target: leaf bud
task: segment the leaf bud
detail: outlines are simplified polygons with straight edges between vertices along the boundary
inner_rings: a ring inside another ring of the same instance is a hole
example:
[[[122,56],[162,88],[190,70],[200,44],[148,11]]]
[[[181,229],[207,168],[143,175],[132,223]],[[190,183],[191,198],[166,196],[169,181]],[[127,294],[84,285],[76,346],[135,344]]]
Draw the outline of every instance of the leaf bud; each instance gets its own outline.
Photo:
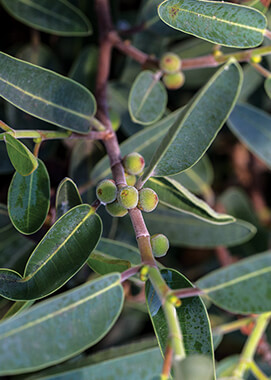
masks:
[[[125,216],[128,212],[127,209],[120,205],[118,201],[117,200],[112,203],[107,204],[105,207],[106,211],[113,217],[121,217]]]
[[[169,302],[177,308],[181,306],[182,302],[176,295],[172,294],[168,296],[167,299]]]
[[[118,202],[119,200],[120,205],[126,209],[132,209],[136,207],[138,203],[138,192],[136,188],[132,186],[125,186],[119,190],[117,196]]]
[[[117,196],[117,188],[114,181],[109,179],[105,179],[99,183],[96,189],[96,195],[100,202],[105,203],[111,203],[115,201]]]
[[[143,266],[140,272],[140,280],[145,282],[146,280],[147,282],[149,270],[149,266],[145,265],[146,266]]]
[[[164,54],[160,61],[160,67],[164,72],[168,74],[172,74],[176,73],[181,70],[182,63],[180,57],[176,54],[168,52]]]
[[[177,73],[173,74],[165,74],[163,77],[163,81],[166,87],[170,90],[176,90],[182,87],[185,81],[185,77],[182,71]]]
[[[127,155],[123,158],[123,165],[127,173],[132,175],[136,175],[142,172],[145,166],[145,163],[144,158],[138,153],[134,152]]]
[[[159,257],[165,256],[169,248],[169,242],[166,236],[162,234],[156,234],[150,237],[152,238],[150,238],[152,249],[154,256]]]
[[[145,212],[151,212],[157,207],[158,201],[158,197],[155,191],[149,188],[144,188],[139,191],[139,202],[137,207],[141,210]]]

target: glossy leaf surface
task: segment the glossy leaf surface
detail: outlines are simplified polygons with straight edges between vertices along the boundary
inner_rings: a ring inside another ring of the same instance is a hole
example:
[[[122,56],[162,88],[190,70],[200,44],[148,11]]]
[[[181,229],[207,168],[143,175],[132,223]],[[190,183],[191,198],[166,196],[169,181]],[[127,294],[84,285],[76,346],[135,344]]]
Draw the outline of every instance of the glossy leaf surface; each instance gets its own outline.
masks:
[[[84,264],[87,260],[90,254],[97,244],[100,238],[102,230],[102,225],[99,217],[89,205],[81,205],[72,209],[56,222],[47,233],[35,249],[29,259],[25,268],[24,275],[22,278],[16,271],[0,269],[0,293],[3,297],[15,300],[28,300],[41,298],[55,291],[68,281]]]
[[[110,329],[116,320],[121,310],[123,301],[123,289],[120,283],[120,274],[113,274],[85,284],[68,292],[45,301],[15,317],[0,324],[0,375],[15,374],[41,369],[65,360],[75,355],[99,341]],[[21,354],[27,351],[27,361],[25,355]]]
[[[120,241],[111,240],[111,239],[102,238],[96,248],[92,254],[89,258],[87,263],[94,271],[100,274],[105,274],[110,273],[114,271],[121,272],[128,269],[134,265],[139,265],[141,261],[140,255],[138,249],[134,248],[134,247]]]
[[[211,332],[207,312],[203,303],[199,297],[190,297],[182,300],[182,306],[176,309],[176,310],[183,336],[186,355],[189,356],[195,354],[205,354],[209,356],[213,359],[213,352]],[[149,280],[146,282],[146,300],[149,312],[156,335],[163,354],[165,351],[168,336],[168,331],[167,324],[160,300]],[[183,275],[176,271],[171,269],[163,269],[161,273],[169,287],[173,289],[189,288],[193,286]]]
[[[47,370],[32,376],[28,380],[40,379],[69,380],[77,379],[106,380],[150,380],[153,374],[159,374],[162,369],[163,360],[159,348],[153,344],[143,341],[138,342],[123,346],[119,346],[104,350],[81,360],[74,361],[74,363],[69,362]]]
[[[88,20],[80,10],[72,5],[69,1],[63,0],[54,1],[46,0],[41,0],[37,1],[31,0],[2,0],[3,7],[15,18],[21,22],[33,28],[60,36],[86,36],[90,34],[92,30],[91,26]]]
[[[82,203],[82,200],[77,187],[75,183],[69,178],[64,178],[59,185],[57,190],[56,197],[56,215],[57,219],[59,218],[72,208]]]
[[[91,118],[96,111],[96,102],[91,92],[78,83],[54,72],[12,57],[4,53],[0,53],[0,96],[15,106],[28,113],[36,117],[54,124],[63,128],[81,133],[87,133],[90,128]]]
[[[15,169],[19,174],[23,176],[27,176],[33,172],[37,168],[38,164],[38,160],[25,145],[11,135],[7,133],[4,136],[4,140],[6,144],[8,154],[11,162]]]
[[[213,141],[226,120],[236,102],[239,93],[242,80],[242,73],[239,64],[234,61],[230,61],[216,72],[215,74],[197,95],[193,98],[168,131],[161,143],[155,152],[148,167],[145,171],[142,177],[143,182],[150,176],[164,176],[173,175],[183,171],[194,165],[204,154]]]
[[[253,106],[244,104],[239,104],[235,106],[235,107],[228,120],[228,125],[233,133],[245,144],[248,148],[270,168],[271,168],[271,133],[270,128],[271,120],[271,116],[263,111]]]
[[[173,245],[192,247],[212,248],[220,245],[229,246],[234,246],[249,240],[256,232],[255,227],[249,223],[239,220],[232,223],[221,225],[212,224],[194,217],[191,215],[182,214],[172,210],[157,210],[153,213],[145,214],[144,217],[151,233],[152,234],[161,231],[165,234]]]
[[[19,231],[25,234],[32,234],[41,228],[46,218],[49,209],[50,201],[50,182],[47,170],[43,162],[39,159],[39,164],[36,170],[28,176],[23,176],[16,172],[13,177],[9,187],[8,196],[8,209],[10,218],[15,228]]]
[[[255,255],[247,259],[242,260],[237,263],[222,269],[217,270],[197,281],[197,286],[205,292],[212,302],[222,308],[232,312],[240,314],[261,313],[267,312],[271,310],[271,252],[269,251],[264,253]]]
[[[165,111],[166,106],[167,102],[167,93],[165,88],[163,84],[155,77],[155,73],[146,70],[140,73],[136,79],[132,87],[130,92],[128,105],[130,114],[133,121],[137,123],[144,124],[150,124],[158,120],[162,116]]]
[[[234,218],[229,215],[224,214],[220,214],[211,209],[208,204],[203,201],[195,196],[179,183],[169,177],[165,177],[163,178],[151,178],[146,184],[146,186],[151,188],[157,193],[159,200],[161,204],[170,208],[186,213],[215,224],[226,224],[234,221]]]
[[[158,11],[160,18],[167,24],[172,27],[181,31],[220,45],[235,47],[252,47],[260,45],[262,42],[267,23],[265,16],[260,12],[252,8],[235,4],[222,3],[218,1],[188,0],[166,0],[159,6]]]

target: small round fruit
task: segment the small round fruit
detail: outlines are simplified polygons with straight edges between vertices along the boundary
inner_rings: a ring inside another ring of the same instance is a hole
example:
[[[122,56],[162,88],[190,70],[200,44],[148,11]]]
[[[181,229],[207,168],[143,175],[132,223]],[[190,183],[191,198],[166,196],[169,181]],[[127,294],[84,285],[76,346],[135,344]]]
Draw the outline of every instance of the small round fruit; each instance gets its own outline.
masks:
[[[112,203],[106,205],[105,208],[106,210],[111,216],[116,217],[121,217],[125,216],[128,212],[126,208],[122,207],[117,200]]]
[[[134,152],[127,155],[123,158],[123,165],[127,173],[132,175],[136,175],[142,172],[145,166],[145,163],[144,158],[138,153]]]
[[[132,186],[126,186],[122,188],[118,191],[117,198],[121,206],[122,206],[126,209],[132,209],[136,207],[138,203],[138,192],[136,188]]]
[[[152,249],[154,256],[159,257],[165,256],[169,248],[169,242],[166,236],[162,234],[156,234],[150,237]]]
[[[173,74],[178,72],[179,71],[180,71],[182,64],[181,60],[177,54],[171,53],[170,52],[165,54],[164,54],[160,61],[160,67],[165,73],[169,74]]]
[[[125,173],[126,182],[128,186],[134,186],[136,182],[136,176],[134,175],[130,175],[132,174]]]
[[[185,81],[185,77],[183,73],[181,72],[177,72],[179,73],[171,74],[165,74],[163,77],[163,81],[166,87],[171,90],[175,90],[181,88],[183,85]]]
[[[149,188],[144,188],[139,191],[139,202],[137,207],[141,210],[145,212],[151,212],[157,207],[158,201],[158,197],[155,191]]]
[[[112,180],[107,179],[102,181],[98,184],[98,185],[96,189],[96,195],[100,202],[105,203],[111,203],[116,200],[117,194],[117,188],[114,181]]]

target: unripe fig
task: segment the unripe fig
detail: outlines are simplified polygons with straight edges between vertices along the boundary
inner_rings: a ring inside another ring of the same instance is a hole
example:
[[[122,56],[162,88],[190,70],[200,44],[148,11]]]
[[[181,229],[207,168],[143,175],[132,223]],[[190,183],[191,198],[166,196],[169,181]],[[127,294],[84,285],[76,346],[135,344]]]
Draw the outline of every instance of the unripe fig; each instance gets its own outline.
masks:
[[[130,175],[132,174],[125,173],[125,175],[126,181],[128,186],[134,186],[136,182],[136,176],[134,175]]]
[[[141,210],[145,212],[150,212],[154,210],[157,206],[158,202],[158,197],[155,191],[149,188],[144,188],[139,191],[139,202],[137,207]]]
[[[113,180],[105,179],[99,183],[96,189],[96,195],[99,200],[103,203],[111,203],[116,200],[117,194],[117,188],[114,181]]]
[[[156,234],[150,237],[152,238],[150,238],[152,249],[154,256],[159,257],[165,256],[169,248],[169,242],[166,236],[162,234]]]
[[[169,52],[164,54],[160,61],[160,67],[165,73],[169,74],[173,74],[178,72],[179,71],[180,71],[182,64],[181,60],[177,54],[171,53]]]
[[[122,206],[126,209],[131,209],[136,207],[138,203],[138,192],[136,188],[131,186],[126,186],[122,188],[118,191],[117,198],[121,206]]]
[[[181,88],[183,85],[185,81],[185,77],[183,73],[181,72],[177,72],[179,73],[171,74],[165,74],[163,77],[163,81],[166,87],[171,90],[175,90]]]
[[[145,163],[144,158],[138,153],[134,152],[127,155],[123,158],[123,165],[127,173],[132,175],[136,175],[142,172],[145,166]]]
[[[111,216],[116,217],[121,217],[125,216],[128,212],[126,208],[122,207],[117,200],[112,203],[107,204],[105,207],[106,210]]]

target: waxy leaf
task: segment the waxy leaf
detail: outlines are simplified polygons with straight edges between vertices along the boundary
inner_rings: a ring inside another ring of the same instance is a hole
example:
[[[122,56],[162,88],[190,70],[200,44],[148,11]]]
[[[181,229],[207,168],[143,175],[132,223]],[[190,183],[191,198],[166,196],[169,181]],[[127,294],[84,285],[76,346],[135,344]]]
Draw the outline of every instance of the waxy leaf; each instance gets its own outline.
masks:
[[[162,178],[152,178],[147,182],[146,186],[151,188],[157,193],[159,200],[161,204],[168,207],[185,213],[190,214],[197,218],[208,221],[215,224],[225,224],[233,222],[235,220],[232,216],[224,214],[220,214],[216,212],[206,203],[192,194],[184,187],[176,181],[168,177]]]
[[[120,274],[113,274],[85,284],[61,295],[42,302],[17,316],[0,324],[0,375],[17,374],[37,370],[63,361],[79,353],[93,345],[104,337],[114,324],[121,310],[123,302],[123,289],[120,283]]]
[[[2,0],[3,7],[15,18],[21,22],[33,28],[53,34],[61,36],[86,36],[92,33],[92,29],[88,20],[80,10],[72,5],[69,1],[63,0],[52,1],[48,0],[41,0],[37,1],[33,0]]]
[[[197,281],[197,286],[210,298],[213,303],[222,308],[231,312],[239,314],[247,314],[254,313],[258,314],[271,311],[271,250],[264,253],[255,255],[247,259],[241,260],[235,264],[229,266],[212,272],[201,279]]]
[[[87,261],[88,265],[96,272],[103,275],[115,271],[122,272],[128,269],[134,265],[139,265],[141,261],[140,255],[138,249],[134,248],[134,247],[122,242],[104,238],[102,238],[94,251]]]
[[[264,83],[264,87],[267,94],[270,99],[271,97],[271,77],[270,77],[266,78],[266,79]]]
[[[26,378],[29,380],[40,379],[69,380],[78,379],[101,380],[150,380],[153,374],[160,374],[162,370],[163,360],[159,348],[154,346],[153,342],[141,341],[127,345],[114,347],[110,349],[101,351],[90,356],[71,361],[43,371]]]
[[[256,228],[251,224],[238,219],[234,222],[226,224],[213,224],[199,219],[191,215],[184,214],[171,210],[159,210],[159,209],[152,213],[145,214],[144,217],[151,233],[157,233],[157,231],[162,231],[168,238],[172,245],[190,247],[213,248],[221,245],[228,246],[234,246],[250,240],[256,234]]]
[[[25,234],[31,234],[40,229],[44,222],[48,213],[50,202],[50,182],[47,170],[43,162],[39,159],[39,164],[36,170],[28,176],[23,176],[17,172],[14,175],[10,184],[8,194],[8,209],[10,218],[15,228],[19,231]]]
[[[194,165],[203,155],[209,147],[226,120],[232,109],[238,97],[242,80],[242,73],[239,64],[231,60],[216,72],[215,74],[197,95],[193,98],[168,131],[161,143],[155,152],[148,167],[143,174],[142,179],[143,182],[151,176],[164,176],[173,175],[183,171]]]
[[[217,1],[189,0],[166,0],[159,6],[158,11],[160,17],[165,23],[173,28],[206,40],[216,44],[233,47],[252,47],[260,45],[262,43],[267,23],[266,17],[260,12],[249,7]]]
[[[156,76],[154,72],[148,71],[144,71],[139,74],[134,83],[131,89],[129,97],[128,105],[130,114],[133,121],[140,124],[149,124],[153,123],[158,120],[162,116],[165,111],[167,102],[167,92],[164,86]]]
[[[207,354],[213,361],[213,351],[211,331],[207,311],[199,296],[183,299],[181,307],[177,308],[176,311],[183,336],[185,350],[187,356],[198,354]],[[162,352],[165,353],[168,337],[168,331],[166,319],[163,311],[161,302],[150,281],[148,280],[146,284],[146,300],[151,320]],[[192,285],[183,275],[176,271],[171,269],[163,269],[161,273],[166,282],[171,289],[191,288]]]
[[[37,168],[38,164],[38,160],[25,145],[11,135],[7,133],[4,136],[4,140],[6,144],[8,154],[11,162],[15,169],[19,174],[23,176],[27,176],[33,172]]]
[[[56,215],[57,219],[59,218],[72,208],[82,203],[82,200],[77,187],[75,183],[69,178],[64,178],[59,185],[57,190],[56,197]]]
[[[54,72],[26,62],[12,57],[4,53],[0,53],[0,96],[18,108],[40,119],[47,121],[63,128],[81,133],[86,133],[89,131],[92,117],[96,111],[96,102],[91,92],[78,83]]]
[[[0,232],[2,232],[11,227],[11,224],[8,212],[6,205],[0,203]]]
[[[235,107],[229,118],[227,123],[231,130],[248,148],[270,168],[271,168],[271,133],[270,128],[271,120],[271,116],[263,111],[260,110],[256,107],[244,104],[239,104],[235,106]]]
[[[26,265],[23,278],[14,270],[0,269],[0,295],[6,298],[14,300],[29,300],[41,298],[55,291],[67,282],[86,262],[90,254],[97,244],[100,238],[102,230],[102,224],[100,218],[91,206],[85,204],[76,207],[72,209],[63,216],[54,224],[34,250]]]

